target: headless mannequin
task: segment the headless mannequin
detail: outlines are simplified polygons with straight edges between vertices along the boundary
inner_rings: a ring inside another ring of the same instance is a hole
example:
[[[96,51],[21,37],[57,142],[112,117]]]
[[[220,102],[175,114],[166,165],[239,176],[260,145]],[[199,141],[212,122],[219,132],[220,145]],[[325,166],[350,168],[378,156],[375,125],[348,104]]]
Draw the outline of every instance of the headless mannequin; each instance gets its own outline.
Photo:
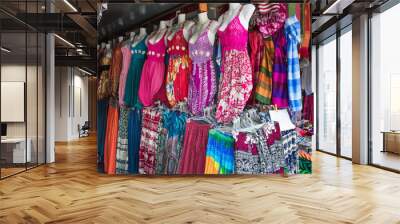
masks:
[[[130,32],[130,39],[129,37],[130,42],[133,42],[136,35],[134,32]]]
[[[180,27],[183,26],[183,35],[186,40],[190,39],[189,38],[189,34],[190,29],[194,24],[194,22],[192,21],[186,21],[186,15],[184,14],[179,14],[178,17],[178,22],[174,28],[170,31],[167,38],[169,39],[167,40],[172,40],[172,39]]]
[[[124,38],[123,36],[119,36],[118,39],[118,43],[122,43]]]
[[[103,41],[101,44],[101,49],[105,49],[106,45],[105,41],[104,43]]]
[[[111,58],[112,56],[111,44],[109,43],[107,44],[106,45],[106,57]]]
[[[167,21],[161,20],[163,21],[160,21],[159,29],[158,30],[153,32],[154,34],[150,37],[149,37],[148,41],[152,44],[154,44],[161,40],[162,37],[163,39],[165,32],[166,34],[167,28]],[[166,37],[165,39],[165,45],[166,43]]]
[[[240,3],[229,3],[229,8],[227,12],[226,12],[221,16],[220,17],[218,21],[221,22],[221,26],[219,28],[220,31],[224,31],[226,28],[239,12],[240,8],[242,10],[241,11],[239,15],[239,20],[240,22],[247,31],[248,28],[250,19],[253,14],[255,10],[255,6],[252,4],[247,4],[242,6]]]
[[[209,30],[207,31],[207,35],[210,42],[213,45],[215,41],[215,35],[220,24],[216,21],[211,21],[208,17],[207,12],[202,12],[204,13],[199,13],[198,16],[199,21],[198,22],[195,26],[193,34],[190,39],[189,43],[193,44],[197,41],[199,37],[205,30],[209,25]]]
[[[139,32],[138,36],[137,34],[132,43],[132,47],[134,47],[145,38],[147,34],[146,29],[147,28],[141,27],[139,31]],[[147,45],[147,42],[146,43]]]

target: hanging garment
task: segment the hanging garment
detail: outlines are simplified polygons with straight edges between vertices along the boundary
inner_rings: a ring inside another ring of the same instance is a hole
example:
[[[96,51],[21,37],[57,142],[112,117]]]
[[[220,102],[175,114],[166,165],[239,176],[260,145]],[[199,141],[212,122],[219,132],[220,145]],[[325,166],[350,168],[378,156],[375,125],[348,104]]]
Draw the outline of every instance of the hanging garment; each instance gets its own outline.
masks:
[[[235,137],[235,174],[258,174],[260,171],[260,161],[257,149],[256,139],[253,138],[252,134],[246,133],[238,133]]]
[[[185,131],[186,122],[187,114],[179,111],[174,111],[166,110],[163,115],[163,128],[162,133],[166,138],[159,141],[160,147],[163,147],[163,151],[158,154],[157,157],[159,156],[162,158],[161,161],[157,159],[157,165],[159,174],[176,174],[178,167],[180,161],[183,144],[183,139]]]
[[[284,172],[282,170],[284,166],[284,151],[282,145],[280,141],[275,141],[271,144],[269,144],[270,134],[274,131],[275,125],[273,122],[266,123],[262,128],[256,130],[255,138],[257,139],[257,147],[260,158],[260,173],[265,174],[271,174],[275,173]]]
[[[165,33],[164,36],[157,42],[153,44],[149,42],[148,47],[147,58],[144,64],[141,77],[139,88],[139,98],[141,102],[145,107],[150,106],[154,103],[155,96],[159,91],[162,85],[164,80],[165,68],[164,60],[165,54]]]
[[[124,101],[126,84],[127,76],[131,61],[131,52],[129,44],[128,46],[123,46],[121,49],[122,54],[123,56],[121,74],[120,72],[119,87],[119,103],[121,106],[124,105]]]
[[[217,121],[223,123],[229,123],[242,112],[251,93],[253,87],[252,78],[251,65],[247,49],[248,35],[248,31],[244,28],[239,19],[240,9],[237,14],[230,22],[227,26],[224,31],[218,30],[218,35],[220,39],[222,47],[222,63],[221,72],[222,78],[220,82],[218,101],[216,116]]]
[[[117,103],[110,103],[108,110],[107,119],[106,137],[105,141],[104,152],[104,167],[105,173],[110,174],[115,174],[116,170],[116,152],[118,133],[118,110]]]
[[[205,30],[200,34],[198,38],[194,44],[189,43],[189,51],[191,59],[192,59],[193,67],[190,79],[188,102],[189,109],[193,114],[197,115],[202,113],[203,109],[209,106],[213,103],[216,92],[216,76],[215,67],[212,59],[214,50],[213,46],[209,40],[208,35],[209,27],[212,21],[210,21]]]
[[[306,95],[303,97],[304,103],[303,112],[302,114],[303,120],[308,120],[312,125],[314,122],[314,95],[312,92],[310,95]]]
[[[135,109],[133,109],[129,111],[128,123],[128,172],[131,174],[138,174],[139,170],[139,150],[140,146],[141,130],[141,109],[133,108]]]
[[[254,85],[255,87],[258,82],[258,74],[260,71],[260,66],[263,53],[264,46],[263,45],[263,40],[262,36],[260,32],[256,30],[251,31],[253,32],[249,32],[249,42],[251,55],[250,53],[250,59],[252,67],[252,73],[253,87]],[[256,88],[253,88],[252,94],[251,94],[249,102],[250,103],[254,104],[255,102],[255,94]]]
[[[107,127],[107,116],[108,104],[108,100],[103,99],[97,101],[97,142],[98,156],[97,154],[98,170],[99,172],[104,173],[104,157],[105,139]]]
[[[311,38],[311,12],[310,5],[311,4],[307,3],[302,4],[302,5],[304,9],[303,10],[302,27],[303,29],[302,36],[302,40],[301,45],[299,51],[300,58],[305,59],[309,59],[309,46]]]
[[[108,69],[101,71],[100,76],[98,80],[97,96],[98,100],[100,100],[108,98],[111,94],[111,87],[110,74],[109,69]],[[101,60],[101,65],[105,66],[109,66],[111,63],[111,58],[105,55]]]
[[[112,58],[112,63],[110,69],[111,90],[111,96],[115,98],[116,99],[118,99],[119,93],[118,89],[119,87],[119,82],[120,76],[122,69],[122,63],[123,57],[121,49],[121,43],[118,43],[114,49],[113,51]]]
[[[300,69],[298,49],[298,45],[300,42],[301,35],[300,30],[300,23],[297,19],[295,15],[287,19],[285,25],[285,31],[287,43],[287,67],[288,65],[287,74],[288,84],[289,106],[292,111],[297,112],[302,110],[302,95],[301,88]]]
[[[145,43],[146,39],[146,35],[140,42],[136,44],[136,46],[131,45],[131,54],[132,54],[128,73],[126,81],[124,99],[124,104],[130,107],[140,107],[140,103],[138,100],[138,93],[140,80],[141,78],[142,70],[146,57],[147,47]]]
[[[275,48],[273,71],[272,80],[273,80],[272,95],[272,104],[273,104],[280,108],[288,108],[288,83],[286,59],[286,40],[284,34],[284,30],[282,29],[277,32],[273,39]]]
[[[261,64],[260,67],[260,71],[259,71],[257,80],[255,93],[255,97],[257,101],[263,104],[267,104],[267,105],[271,104],[272,92],[272,82],[273,84],[272,77],[274,57],[274,45],[273,41],[271,37],[268,37],[268,38],[264,40],[264,46]]]
[[[127,174],[128,172],[128,121],[129,109],[125,108],[121,108],[120,111],[119,121],[118,134],[117,146],[116,161],[116,173],[119,174]]]
[[[259,14],[255,17],[255,22],[263,36],[265,38],[272,36],[282,28],[283,28],[285,21],[288,17],[287,12],[287,4],[283,3],[267,3],[265,7],[259,7]]]
[[[142,117],[142,124],[140,144],[139,155],[139,174],[155,174],[156,164],[156,152],[159,145],[158,139],[161,131],[162,125],[162,117],[161,112],[153,108],[143,108]]]
[[[294,174],[298,172],[298,151],[297,136],[297,132],[294,130],[289,130],[291,131],[282,132],[282,137],[281,142],[283,149],[283,155],[284,157],[283,166],[285,174]]]
[[[215,129],[211,129],[209,132],[206,155],[205,174],[233,174],[235,169],[234,164],[235,164],[234,155],[234,140],[232,136],[229,136]]]
[[[186,128],[184,140],[182,154],[179,167],[179,174],[204,174],[205,172],[206,154],[206,150],[208,138],[208,133],[211,127],[211,124],[204,123],[197,121],[190,120],[186,125]]]
[[[183,32],[183,26],[178,29],[171,40],[168,41],[168,46],[167,51],[169,55],[169,59],[166,78],[166,92],[167,98],[171,107],[175,106],[179,102],[186,101],[188,94],[189,77],[191,72],[192,66],[191,60],[188,54],[188,43],[185,39]]]

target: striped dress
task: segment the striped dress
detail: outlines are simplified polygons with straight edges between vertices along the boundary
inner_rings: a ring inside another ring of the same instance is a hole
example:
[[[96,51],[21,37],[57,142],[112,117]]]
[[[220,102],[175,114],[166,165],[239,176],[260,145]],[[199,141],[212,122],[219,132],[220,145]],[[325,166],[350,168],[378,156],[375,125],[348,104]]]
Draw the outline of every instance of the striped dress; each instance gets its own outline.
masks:
[[[272,90],[272,77],[274,58],[274,44],[272,38],[267,38],[264,42],[264,48],[263,55],[260,66],[260,70],[258,74],[256,89],[255,93],[255,97],[258,102],[264,104],[271,104]]]

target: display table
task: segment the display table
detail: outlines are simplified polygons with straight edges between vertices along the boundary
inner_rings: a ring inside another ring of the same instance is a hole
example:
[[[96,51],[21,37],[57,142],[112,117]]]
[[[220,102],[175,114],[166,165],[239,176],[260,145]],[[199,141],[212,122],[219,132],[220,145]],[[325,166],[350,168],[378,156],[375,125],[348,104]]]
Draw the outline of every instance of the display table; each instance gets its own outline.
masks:
[[[383,135],[383,151],[381,152],[390,152],[398,154],[400,154],[400,131],[385,131],[380,133],[384,134]]]
[[[22,163],[31,162],[31,145],[32,143],[30,138],[24,139],[26,138],[7,138],[5,139],[1,139],[1,157],[6,160],[6,163],[20,164]],[[25,148],[26,142],[28,143],[26,148],[26,152],[25,153]]]

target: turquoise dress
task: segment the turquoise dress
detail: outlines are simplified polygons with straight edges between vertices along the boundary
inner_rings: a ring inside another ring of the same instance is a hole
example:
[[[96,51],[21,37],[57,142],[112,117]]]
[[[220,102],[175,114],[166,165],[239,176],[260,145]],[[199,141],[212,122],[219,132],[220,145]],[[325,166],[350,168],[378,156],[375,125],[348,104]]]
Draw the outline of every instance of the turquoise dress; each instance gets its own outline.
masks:
[[[138,92],[141,76],[143,65],[146,59],[147,47],[145,43],[147,36],[146,36],[135,46],[131,46],[131,51],[132,55],[131,60],[131,65],[130,65],[127,77],[125,89],[124,102],[127,107],[133,107],[140,108],[141,106],[140,102],[138,99]]]

